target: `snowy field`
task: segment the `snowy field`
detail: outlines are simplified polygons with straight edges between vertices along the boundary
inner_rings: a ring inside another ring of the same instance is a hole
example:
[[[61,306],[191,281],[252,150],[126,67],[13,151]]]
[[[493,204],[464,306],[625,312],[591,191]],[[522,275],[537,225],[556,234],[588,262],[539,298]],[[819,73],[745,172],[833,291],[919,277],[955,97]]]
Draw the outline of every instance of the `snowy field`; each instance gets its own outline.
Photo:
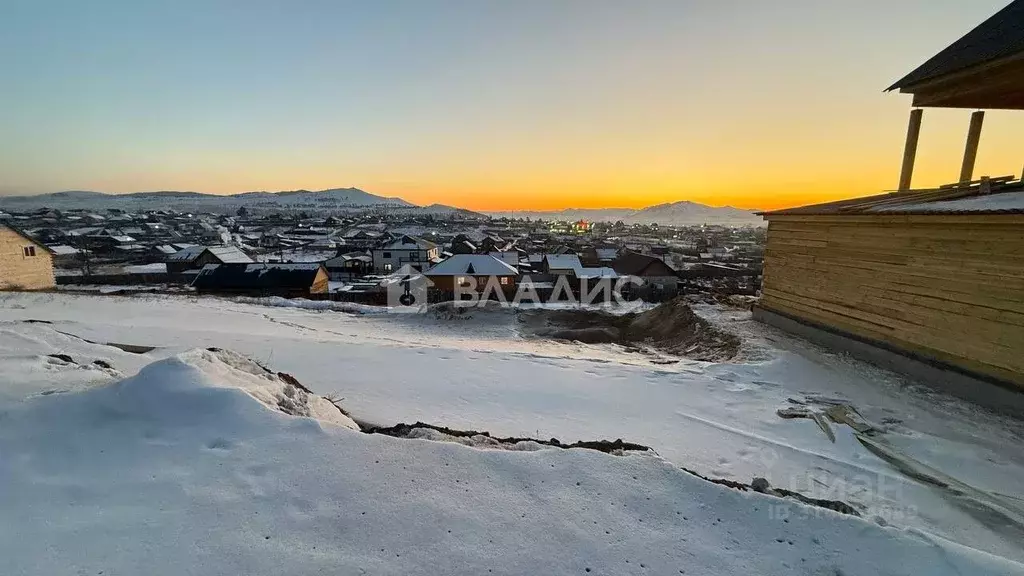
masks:
[[[1024,426],[751,322],[746,312],[701,306],[699,313],[744,339],[740,357],[728,363],[675,362],[611,346],[542,341],[523,336],[511,312],[481,312],[466,318],[334,311],[214,299],[0,293],[0,473],[5,485],[0,497],[7,521],[0,527],[3,574],[280,574],[285,573],[458,574],[679,574],[891,574],[1023,573]],[[390,438],[281,414],[266,407],[280,383],[221,354],[189,350],[209,347],[233,350],[293,376],[317,393],[336,395],[355,420],[377,424],[423,422],[508,436],[578,440],[621,439],[650,446],[658,453],[615,456],[587,450],[559,450],[528,443],[517,450],[479,450],[445,442]],[[707,483],[678,469],[749,483],[755,476],[810,496],[845,501],[859,510],[861,519]],[[825,409],[840,402],[853,407],[875,430],[870,451],[845,424],[826,425],[834,440],[812,419],[782,419],[777,409]]]

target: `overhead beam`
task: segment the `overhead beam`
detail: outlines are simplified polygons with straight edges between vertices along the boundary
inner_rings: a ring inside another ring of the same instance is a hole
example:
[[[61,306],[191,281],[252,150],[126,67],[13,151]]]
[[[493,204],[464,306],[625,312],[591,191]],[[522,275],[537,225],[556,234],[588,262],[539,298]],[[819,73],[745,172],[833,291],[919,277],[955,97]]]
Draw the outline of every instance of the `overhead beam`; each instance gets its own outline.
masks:
[[[910,189],[915,161],[923,113],[921,108],[911,110],[910,115],[905,146],[898,190],[903,191]]]
[[[960,177],[960,183],[968,183],[973,179],[973,175],[985,112],[980,110],[972,114],[969,127]]]

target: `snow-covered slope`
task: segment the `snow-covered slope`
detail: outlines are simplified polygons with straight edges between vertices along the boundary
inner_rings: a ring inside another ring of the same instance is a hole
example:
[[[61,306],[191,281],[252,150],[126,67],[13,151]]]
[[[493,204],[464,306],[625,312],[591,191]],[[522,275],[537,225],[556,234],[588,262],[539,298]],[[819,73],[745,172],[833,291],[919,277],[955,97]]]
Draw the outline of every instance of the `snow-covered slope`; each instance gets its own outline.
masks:
[[[128,298],[45,294],[0,294],[0,403],[34,388],[52,399],[57,391],[90,389],[133,374],[141,367],[197,347],[231,349],[292,375],[318,394],[335,393],[357,421],[383,425],[421,421],[466,430],[486,430],[496,435],[559,439],[564,442],[619,438],[653,447],[667,461],[711,477],[750,483],[754,476],[767,478],[773,486],[849,503],[868,519],[1024,562],[1021,524],[1013,520],[1024,501],[1024,424],[928,390],[922,384],[822,350],[750,321],[749,312],[703,307],[698,312],[744,339],[740,359],[713,364],[632,353],[616,346],[537,340],[524,336],[515,314],[499,310],[460,316],[421,314],[357,314],[370,308],[336,303],[273,299],[248,301],[158,296]],[[907,463],[915,461],[959,480],[952,489],[917,478],[863,446],[849,426],[833,424],[834,443],[812,419],[780,419],[776,410],[795,407],[794,400],[812,408],[838,403],[851,405],[878,429],[876,436]],[[102,344],[110,342],[154,346],[152,352],[132,355]],[[95,359],[107,360],[117,375],[92,366]],[[59,353],[71,355],[76,365],[46,356]],[[790,523],[803,523],[802,514],[789,517]],[[27,319],[48,320],[54,324],[27,323]]]
[[[643,224],[657,223],[664,225],[691,225],[710,224],[733,225],[765,225],[763,219],[749,210],[738,209],[730,206],[720,207],[713,207],[690,201],[673,202],[647,207],[628,216],[623,221],[628,224],[636,223]]]
[[[1024,574],[1022,565],[914,531],[897,530],[839,514],[713,484],[682,471],[653,454],[612,455],[584,449],[482,450],[453,443],[392,438],[283,414],[246,391],[265,388],[266,377],[238,357],[218,352],[196,351],[150,364],[131,378],[83,392],[39,396],[4,405],[0,439],[1,510],[0,551],[5,574],[279,575],[284,574],[702,574],[854,574],[1005,575]]]

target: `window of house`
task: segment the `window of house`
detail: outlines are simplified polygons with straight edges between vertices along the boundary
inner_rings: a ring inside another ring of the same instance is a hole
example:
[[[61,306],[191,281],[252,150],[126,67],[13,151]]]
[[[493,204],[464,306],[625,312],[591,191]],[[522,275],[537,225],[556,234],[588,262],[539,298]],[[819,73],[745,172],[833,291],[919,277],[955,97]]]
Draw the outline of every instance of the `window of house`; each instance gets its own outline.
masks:
[[[392,264],[388,263],[384,264],[384,270],[387,271],[391,271],[392,269]]]
[[[466,278],[461,276],[460,277],[456,277],[456,283],[460,285],[462,285],[466,283]]]
[[[501,277],[500,280],[500,284],[504,285],[508,285],[510,282],[510,278],[508,277]]]
[[[34,257],[36,254],[35,247],[33,246],[25,246],[27,247],[23,247],[23,253],[25,257]]]
[[[383,259],[384,258],[390,259],[392,257],[391,252],[383,252],[382,255]]]

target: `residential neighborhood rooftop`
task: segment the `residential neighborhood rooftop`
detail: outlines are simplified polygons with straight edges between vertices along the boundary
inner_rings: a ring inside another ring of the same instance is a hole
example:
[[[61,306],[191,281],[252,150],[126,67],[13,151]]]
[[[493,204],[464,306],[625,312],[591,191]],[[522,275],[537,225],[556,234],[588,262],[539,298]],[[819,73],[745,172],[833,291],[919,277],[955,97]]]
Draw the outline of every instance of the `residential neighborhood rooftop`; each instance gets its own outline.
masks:
[[[424,272],[424,276],[454,276],[465,275],[488,276],[499,276],[518,275],[518,269],[490,255],[482,254],[456,254]]]

